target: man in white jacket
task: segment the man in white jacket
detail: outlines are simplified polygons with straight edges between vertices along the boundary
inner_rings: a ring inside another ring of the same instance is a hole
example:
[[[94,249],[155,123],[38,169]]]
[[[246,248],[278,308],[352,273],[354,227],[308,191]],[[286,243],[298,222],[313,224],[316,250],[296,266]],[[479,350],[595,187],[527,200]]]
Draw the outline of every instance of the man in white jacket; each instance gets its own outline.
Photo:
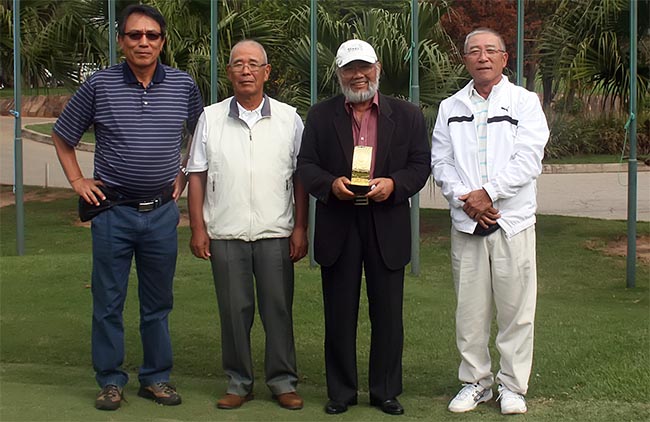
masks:
[[[302,185],[294,176],[304,126],[295,108],[266,96],[263,89],[270,73],[266,52],[261,44],[251,40],[239,41],[232,49],[226,72],[233,88],[234,96],[205,108],[196,127],[188,161],[189,183],[188,201],[192,236],[190,246],[194,256],[211,261],[221,323],[222,364],[229,381],[226,394],[216,402],[219,409],[234,409],[252,399],[254,382],[250,341],[250,332],[254,317],[256,295],[261,319],[266,333],[265,379],[274,399],[284,408],[294,410],[303,408],[303,399],[296,393],[297,375],[292,317],[294,282],[293,263],[304,257],[307,251],[307,219],[308,197]]]
[[[494,381],[488,345],[494,302],[498,328],[496,347],[500,354],[499,370],[496,375],[502,414],[526,413],[527,409],[525,398],[532,366],[534,321],[536,302],[536,263],[535,244],[536,178],[541,174],[543,153],[549,134],[546,120],[537,95],[513,84],[502,73],[508,58],[503,39],[493,30],[482,28],[472,32],[465,38],[464,53],[465,65],[473,79],[461,90],[441,103],[432,138],[431,162],[433,175],[449,203],[452,221],[451,246],[452,270],[457,298],[456,325],[457,346],[461,356],[459,379],[465,385],[451,401],[448,408],[453,412],[466,412],[491,399]]]

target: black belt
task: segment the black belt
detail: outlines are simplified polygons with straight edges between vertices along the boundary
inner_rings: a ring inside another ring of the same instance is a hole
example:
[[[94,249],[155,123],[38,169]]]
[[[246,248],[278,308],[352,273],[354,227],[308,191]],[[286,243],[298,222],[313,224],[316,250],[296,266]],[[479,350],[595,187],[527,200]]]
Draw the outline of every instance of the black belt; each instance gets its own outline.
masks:
[[[158,208],[162,206],[172,200],[173,188],[168,188],[159,195],[153,198],[149,199],[123,199],[118,201],[118,205],[123,205],[135,208],[140,212],[148,212]]]
[[[105,186],[99,186],[99,188],[104,194],[107,199],[100,200],[100,204],[96,206],[88,203],[81,197],[79,197],[78,206],[79,217],[82,222],[89,221],[97,215],[106,210],[116,206],[127,206],[135,208],[140,212],[148,212],[160,207],[172,200],[173,186],[170,186],[158,195],[152,198],[142,199],[133,199],[124,197],[112,189]]]
[[[487,227],[489,228],[484,228],[479,224],[477,224],[477,225],[474,232],[473,231],[473,235],[483,236],[487,236],[491,234],[500,229],[500,226],[496,223],[494,224]]]

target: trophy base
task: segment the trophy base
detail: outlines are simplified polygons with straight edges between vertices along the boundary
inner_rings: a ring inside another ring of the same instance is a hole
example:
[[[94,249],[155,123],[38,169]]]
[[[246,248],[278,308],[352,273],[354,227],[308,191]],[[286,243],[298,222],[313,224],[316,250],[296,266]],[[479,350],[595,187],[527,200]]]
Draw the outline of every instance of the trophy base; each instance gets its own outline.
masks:
[[[361,185],[351,184],[347,186],[348,189],[356,195],[364,195],[369,192],[370,192],[371,189],[369,185]]]

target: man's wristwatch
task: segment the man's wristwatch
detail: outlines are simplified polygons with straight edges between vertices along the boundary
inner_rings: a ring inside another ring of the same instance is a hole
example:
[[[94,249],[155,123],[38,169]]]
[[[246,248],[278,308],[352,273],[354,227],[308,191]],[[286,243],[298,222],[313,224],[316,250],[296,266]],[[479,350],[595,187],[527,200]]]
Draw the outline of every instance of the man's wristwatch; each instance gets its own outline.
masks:
[[[189,174],[189,172],[185,166],[181,165],[180,166],[180,171],[187,177]]]

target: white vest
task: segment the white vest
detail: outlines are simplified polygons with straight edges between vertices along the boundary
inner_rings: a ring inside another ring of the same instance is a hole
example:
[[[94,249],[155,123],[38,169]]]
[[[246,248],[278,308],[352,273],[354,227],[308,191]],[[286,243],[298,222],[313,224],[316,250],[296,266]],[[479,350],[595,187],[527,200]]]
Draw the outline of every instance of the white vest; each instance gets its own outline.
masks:
[[[294,139],[296,109],[268,97],[271,114],[262,117],[251,129],[237,116],[230,114],[232,97],[205,108],[207,131],[206,153],[208,162],[207,183],[203,214],[209,237],[213,239],[254,241],[260,239],[289,237],[293,229],[293,181],[295,148]]]

